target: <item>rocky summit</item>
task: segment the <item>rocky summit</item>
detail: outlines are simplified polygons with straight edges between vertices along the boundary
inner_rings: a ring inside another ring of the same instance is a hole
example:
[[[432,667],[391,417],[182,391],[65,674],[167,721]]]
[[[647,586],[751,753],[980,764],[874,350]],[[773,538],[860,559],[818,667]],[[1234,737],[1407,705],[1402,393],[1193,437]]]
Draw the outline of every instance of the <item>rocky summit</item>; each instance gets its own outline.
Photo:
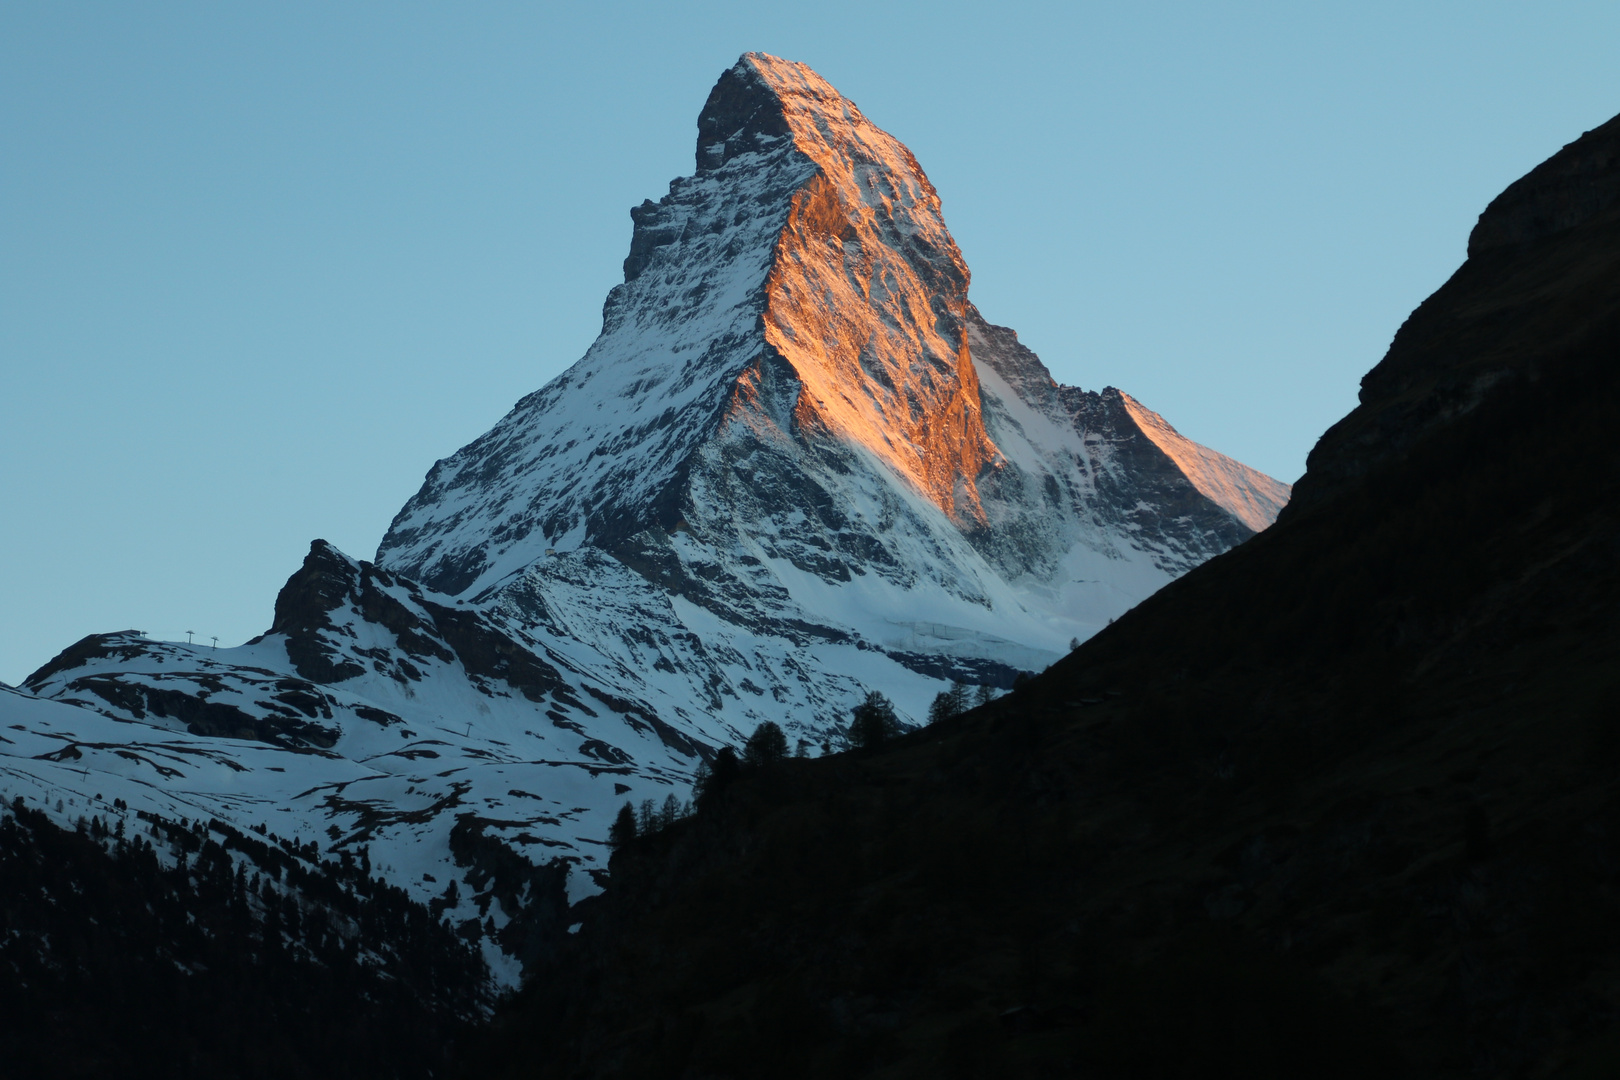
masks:
[[[318,541],[281,594],[271,630],[240,648],[208,649],[115,632],[82,640],[0,699],[0,789],[62,821],[141,814],[281,837],[298,860],[359,861],[451,924],[509,984],[576,920],[569,907],[601,889],[609,821],[623,803],[685,798],[698,765],[769,719],[810,757],[842,747],[851,707],[877,689],[913,724],[953,681],[1007,690],[1022,673],[1041,670],[1172,579],[1268,527],[1289,497],[1289,487],[1191,441],[1126,392],[1061,387],[1011,330],[987,323],[969,300],[969,271],[943,220],[940,198],[911,153],[805,65],[750,53],[720,77],[699,115],[695,172],[637,208],[623,280],[606,298],[601,336],[577,364],[520,403],[485,435],[434,466],[366,563]]]

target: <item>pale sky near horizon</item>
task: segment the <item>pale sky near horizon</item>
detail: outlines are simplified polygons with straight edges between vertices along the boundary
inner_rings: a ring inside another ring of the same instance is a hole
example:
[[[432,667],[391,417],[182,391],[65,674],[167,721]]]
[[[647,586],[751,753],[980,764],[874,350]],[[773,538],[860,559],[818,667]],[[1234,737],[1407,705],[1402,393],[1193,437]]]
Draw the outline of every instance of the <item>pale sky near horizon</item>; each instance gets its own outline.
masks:
[[[130,628],[233,645],[269,627],[276,592],[316,536],[366,558],[432,463],[468,442],[585,352],[629,245],[629,208],[691,170],[696,116],[715,78],[747,49],[807,62],[916,153],[973,272],[972,297],[989,320],[1014,327],[1063,383],[1124,388],[1190,437],[1284,480],[1295,480],[1317,435],[1354,405],[1357,385],[1406,315],[1459,265],[1476,215],[1506,184],[1620,108],[1620,6],[1613,3],[1105,4],[427,4],[423,3],[65,4],[12,1],[0,7],[0,681],[15,682],[86,633]]]

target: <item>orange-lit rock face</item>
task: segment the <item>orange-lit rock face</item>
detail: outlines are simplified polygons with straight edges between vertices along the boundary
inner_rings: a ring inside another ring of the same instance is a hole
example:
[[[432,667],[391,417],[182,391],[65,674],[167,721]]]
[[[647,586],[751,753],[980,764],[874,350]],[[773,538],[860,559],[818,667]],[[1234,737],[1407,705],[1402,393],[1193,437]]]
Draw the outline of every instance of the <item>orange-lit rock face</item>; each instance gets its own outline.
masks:
[[[982,424],[979,387],[965,337],[969,272],[942,219],[939,197],[907,148],[867,120],[854,105],[804,65],[751,53],[744,63],[774,97],[793,143],[818,169],[796,194],[766,282],[764,321],[766,341],[790,364],[801,387],[792,418],[801,435],[825,434],[860,447],[904,478],[962,526],[983,522],[976,479],[1001,457]],[[735,403],[742,405],[752,395],[745,382]],[[763,127],[765,119],[752,113],[743,120]]]

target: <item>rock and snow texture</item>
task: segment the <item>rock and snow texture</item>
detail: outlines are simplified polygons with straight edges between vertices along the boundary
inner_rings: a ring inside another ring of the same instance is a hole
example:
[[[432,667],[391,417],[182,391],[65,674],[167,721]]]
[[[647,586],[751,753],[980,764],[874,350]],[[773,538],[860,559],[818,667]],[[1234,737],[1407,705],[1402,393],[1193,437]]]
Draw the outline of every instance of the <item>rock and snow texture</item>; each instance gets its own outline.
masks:
[[[381,543],[377,564],[537,627],[568,607],[577,619],[564,631],[621,654],[633,630],[579,602],[579,552],[608,556],[658,593],[684,602],[671,629],[727,652],[761,638],[859,642],[890,652],[975,656],[972,639],[995,643],[981,659],[1022,649],[1023,667],[1049,659],[1167,581],[1266,526],[1287,499],[1288,487],[1190,441],[1125,394],[1061,388],[1011,331],[988,324],[968,301],[969,272],[943,222],[939,198],[911,154],[806,66],[751,53],[720,78],[700,116],[696,174],[638,208],[624,282],[607,298],[602,334],[578,365],[517,405],[491,432],[435,466]]]
[[[1179,574],[1266,527],[1289,497],[1288,487],[1190,441],[1125,393],[1061,387],[1012,331],[987,323],[968,300],[969,272],[942,219],[940,200],[911,154],[806,66],[751,53],[721,77],[700,114],[696,172],[637,209],[624,282],[608,295],[600,338],[573,368],[521,402],[487,434],[437,465],[391,526],[371,565],[317,542],[278,600],[275,625],[255,643],[218,651],[115,634],[85,639],[0,700],[0,779],[5,791],[104,793],[177,816],[207,815],[357,848],[423,899],[457,873],[449,838],[458,822],[540,864],[572,869],[570,896],[594,892],[609,820],[622,802],[685,793],[698,762],[768,718],[818,753],[868,689],[882,690],[912,719],[952,680],[1008,687],[1019,671],[1038,669]]]

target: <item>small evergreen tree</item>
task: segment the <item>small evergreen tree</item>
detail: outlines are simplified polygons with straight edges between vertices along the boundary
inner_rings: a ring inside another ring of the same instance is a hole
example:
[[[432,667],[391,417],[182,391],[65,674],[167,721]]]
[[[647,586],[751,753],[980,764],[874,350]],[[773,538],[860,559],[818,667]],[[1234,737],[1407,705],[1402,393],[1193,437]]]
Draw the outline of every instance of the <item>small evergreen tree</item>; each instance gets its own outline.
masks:
[[[667,829],[677,821],[682,815],[681,801],[672,793],[666,796],[659,813],[659,828]]]
[[[975,706],[982,706],[987,705],[995,699],[995,689],[988,684],[980,684],[975,695]]]
[[[637,812],[637,822],[639,835],[649,835],[657,830],[658,826],[657,812],[653,800],[649,798],[642,801]]]
[[[741,774],[742,767],[736,751],[729,745],[718,750],[713,761],[700,766],[695,779],[694,790],[695,802],[701,807],[712,801]]]
[[[788,750],[786,738],[779,725],[769,720],[760,723],[744,745],[741,761],[744,767],[750,769],[759,769],[777,764],[785,758]]]
[[[637,824],[636,815],[631,803],[627,801],[619,811],[609,831],[609,843],[615,849],[620,849],[634,841],[637,835]]]
[[[928,722],[931,724],[946,720],[961,714],[969,709],[969,696],[967,687],[960,683],[953,683],[952,687],[936,696],[930,708]]]
[[[870,749],[881,745],[901,733],[900,725],[892,703],[879,691],[870,691],[862,703],[853,710],[848,739],[855,749]]]

